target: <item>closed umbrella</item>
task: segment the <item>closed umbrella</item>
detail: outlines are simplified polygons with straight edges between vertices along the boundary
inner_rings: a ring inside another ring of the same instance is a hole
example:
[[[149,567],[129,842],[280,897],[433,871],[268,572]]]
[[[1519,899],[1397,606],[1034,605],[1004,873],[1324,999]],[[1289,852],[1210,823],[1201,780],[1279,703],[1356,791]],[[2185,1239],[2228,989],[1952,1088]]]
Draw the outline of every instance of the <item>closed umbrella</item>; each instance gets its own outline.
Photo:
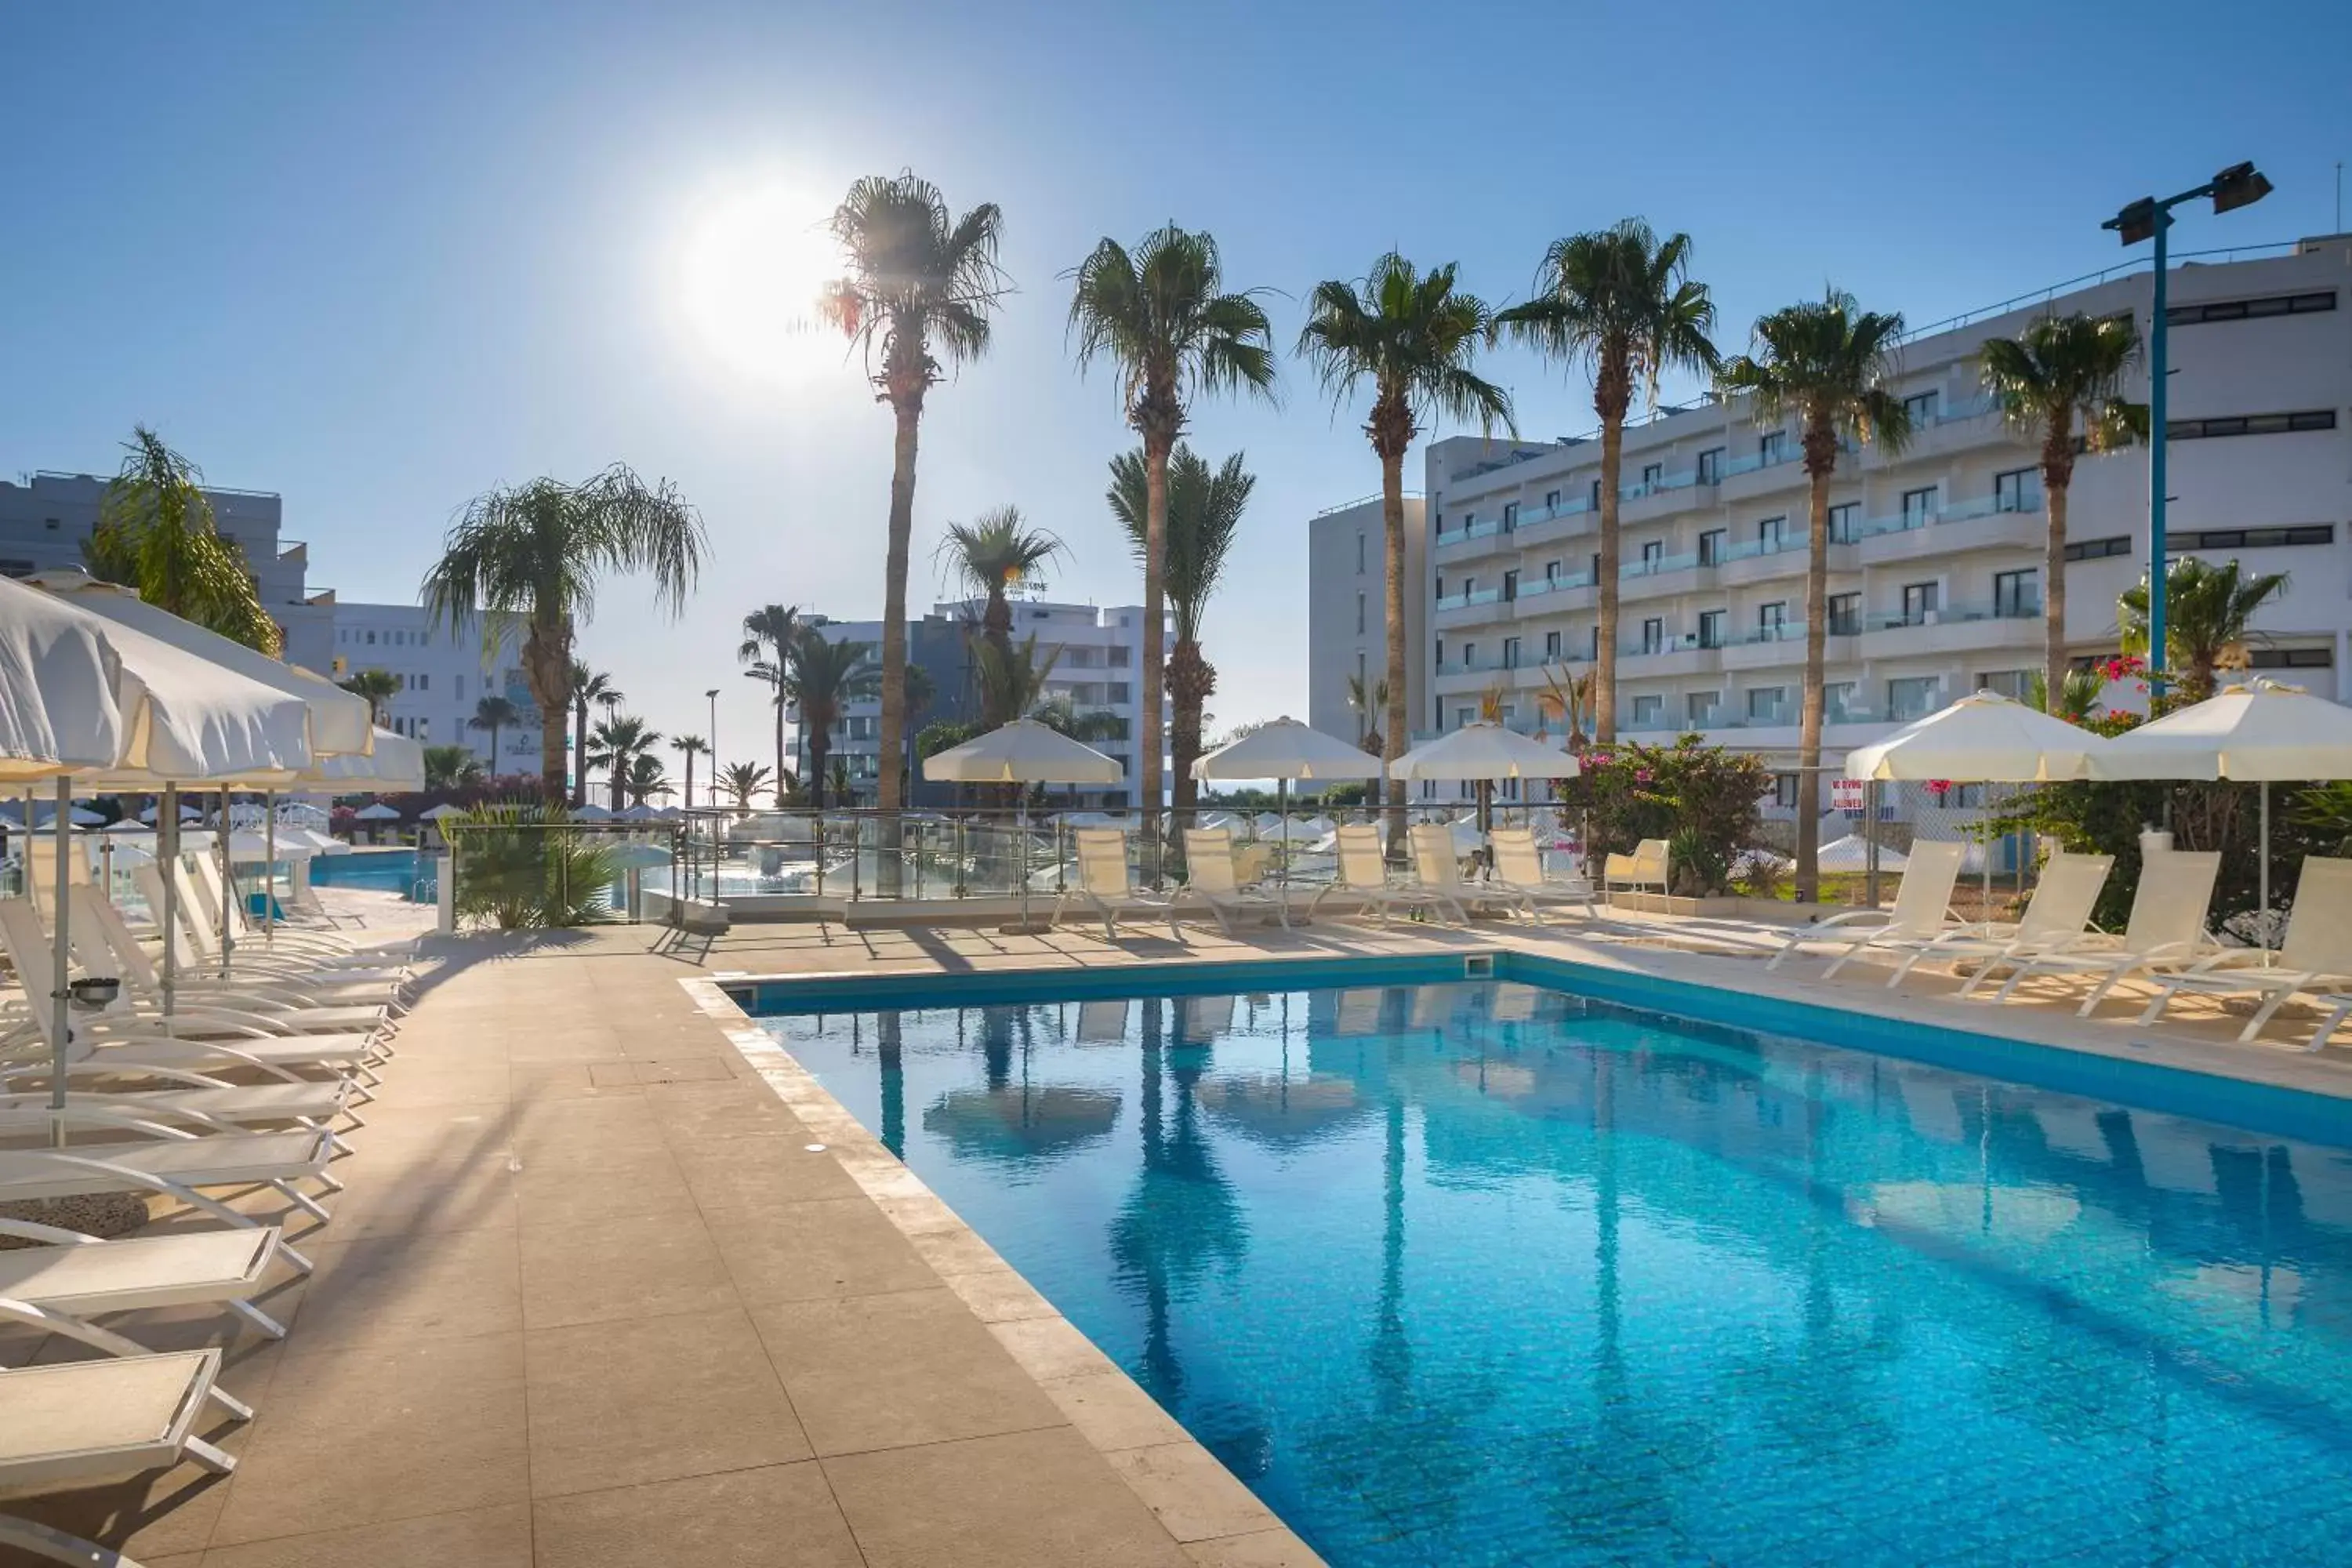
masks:
[[[1017,720],[923,760],[923,775],[929,782],[983,784],[1057,784],[1106,785],[1120,782],[1125,773],[1118,760],[1087,747],[1034,720]],[[1018,877],[1023,923],[1028,919],[1027,825],[1024,795],[1017,803]]]
[[[2352,778],[2352,709],[2286,684],[2257,680],[2229,687],[2211,698],[2141,726],[2110,741],[2093,763],[2093,777],[2112,780],[2228,780],[2259,783],[2261,847],[2258,876],[2263,946],[2269,947],[2270,784],[2274,781],[2319,781]]]
[[[1284,716],[1194,760],[1192,776],[1201,781],[1272,779],[1276,782],[1284,851],[1281,876],[1286,884],[1289,833],[1287,792],[1291,780],[1339,781],[1374,780],[1381,777],[1382,763],[1361,748]]]

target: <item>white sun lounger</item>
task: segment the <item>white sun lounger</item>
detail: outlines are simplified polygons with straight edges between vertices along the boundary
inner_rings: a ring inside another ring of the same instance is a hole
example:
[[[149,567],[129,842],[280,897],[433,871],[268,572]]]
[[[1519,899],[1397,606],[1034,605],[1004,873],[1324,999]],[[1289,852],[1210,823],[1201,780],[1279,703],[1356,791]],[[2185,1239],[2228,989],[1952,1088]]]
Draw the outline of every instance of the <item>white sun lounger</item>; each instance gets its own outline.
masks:
[[[1888,942],[1870,951],[1882,952],[1908,948],[1885,984],[1893,989],[1921,962],[1950,963],[1972,957],[1985,961],[1963,988],[1963,994],[1973,991],[1989,974],[2021,958],[2053,951],[2080,941],[2089,931],[2091,916],[2114,863],[2111,856],[2061,853],[2045,864],[2022,917],[2013,924],[1998,922],[1941,933],[1918,942]]]
[[[1463,877],[1450,826],[1424,824],[1410,827],[1408,839],[1414,876],[1421,888],[1452,910],[1466,925],[1471,907],[1497,904],[1511,913],[1524,912],[1532,906],[1525,895],[1467,881]]]
[[[300,989],[225,982],[210,974],[184,971],[174,978],[175,1002],[216,1012],[258,1015],[256,1024],[288,1033],[315,1032],[390,1034],[397,1026],[389,1003],[339,1004],[324,1002]],[[69,898],[69,937],[88,973],[112,973],[122,981],[133,1011],[162,1005],[162,976],[153,961],[116,907],[91,887],[74,889]]]
[[[2158,980],[2158,992],[2138,1018],[2143,1026],[2156,1022],[2177,995],[2186,993],[2254,1000],[2256,1008],[2236,1038],[2242,1043],[2252,1042],[2281,1005],[2299,995],[2331,1004],[2332,1010],[2304,1048],[2319,1051],[2352,1007],[2334,994],[2352,986],[2352,860],[2309,856],[2303,861],[2287,930],[2273,966],[2264,963],[2272,955],[2261,949],[2234,949],[2209,956]]]
[[[289,929],[282,923],[267,929],[254,921],[249,908],[243,899],[230,898],[226,903],[240,943],[248,941],[265,943],[265,952],[349,959],[375,964],[402,961],[413,955],[419,942],[416,937],[385,935],[369,941],[322,931]],[[196,857],[189,867],[205,901],[202,908],[216,915],[224,905],[219,866],[212,857]]]
[[[163,1469],[188,1458],[220,1475],[235,1470],[236,1458],[194,1435],[198,1417],[211,1401],[222,1358],[218,1349],[203,1350],[43,1365],[0,1373],[0,1486],[17,1492],[81,1486]],[[9,1514],[0,1514],[0,1543],[36,1558],[89,1568],[136,1568],[130,1559],[61,1531]]]
[[[0,1219],[0,1234],[45,1244],[0,1251],[0,1298],[83,1320],[126,1311],[215,1304],[233,1310],[273,1338],[283,1338],[285,1329],[252,1305],[279,1252],[281,1232],[275,1226],[250,1229],[206,1230],[102,1239],[37,1223]]]
[[[1839,952],[1823,975],[1832,975],[1854,956],[1871,947],[1920,943],[1948,931],[1979,929],[1952,919],[1949,907],[1962,857],[1962,847],[1958,841],[1931,841],[1915,844],[1898,886],[1895,903],[1891,910],[1854,910],[1842,912],[1792,934],[1767,965],[1776,969],[1792,954],[1814,943],[1836,942]]]
[[[1103,919],[1106,941],[1117,940],[1117,920],[1121,914],[1157,917],[1171,914],[1171,901],[1134,888],[1129,876],[1126,835],[1117,828],[1078,828],[1074,834],[1076,882],[1058,893],[1048,930],[1059,927],[1066,909],[1074,903],[1087,906]]]
[[[282,987],[294,987],[341,1002],[400,996],[410,976],[404,966],[271,954],[254,943],[237,943],[223,980],[257,981]],[[203,888],[184,863],[173,868],[177,880],[176,915],[188,944],[189,969],[220,973],[223,947],[214,912],[203,909]],[[134,869],[134,879],[161,920],[163,871],[152,861]]]
[[[1168,900],[1168,916],[1171,938],[1178,936],[1179,906],[1188,900],[1202,905],[1226,935],[1234,934],[1235,917],[1272,914],[1287,929],[1287,910],[1283,900],[1256,888],[1244,886],[1237,878],[1234,847],[1229,830],[1188,828],[1184,832],[1187,876],[1183,889]]]
[[[2088,1017],[2117,984],[2128,978],[2153,979],[2186,967],[2214,949],[2204,925],[2220,863],[2218,851],[2154,851],[2145,856],[2126,930],[2120,938],[2094,932],[2052,947],[2021,963],[1993,999],[2006,1003],[2027,980],[2088,979],[2095,983],[2077,1012]]]
[[[1370,824],[1349,824],[1336,829],[1336,865],[1334,880],[1322,889],[1308,904],[1307,920],[1311,921],[1326,898],[1341,893],[1358,898],[1376,914],[1384,926],[1394,909],[1442,910],[1448,901],[1423,887],[1394,885],[1389,880],[1379,826]]]
[[[1544,905],[1576,905],[1590,918],[1596,914],[1593,890],[1587,878],[1553,879],[1547,876],[1533,832],[1526,828],[1495,828],[1488,836],[1494,860],[1495,885],[1523,899],[1533,920],[1540,925]]]
[[[237,1229],[259,1229],[259,1220],[204,1195],[202,1188],[268,1186],[322,1223],[331,1217],[327,1210],[293,1185],[311,1179],[331,1193],[341,1187],[329,1168],[336,1145],[324,1131],[299,1131],[198,1137],[167,1136],[146,1142],[88,1142],[64,1148],[0,1150],[0,1200],[8,1202],[98,1194],[149,1192],[170,1196]],[[282,1244],[279,1250],[300,1272],[310,1273],[310,1264]]]

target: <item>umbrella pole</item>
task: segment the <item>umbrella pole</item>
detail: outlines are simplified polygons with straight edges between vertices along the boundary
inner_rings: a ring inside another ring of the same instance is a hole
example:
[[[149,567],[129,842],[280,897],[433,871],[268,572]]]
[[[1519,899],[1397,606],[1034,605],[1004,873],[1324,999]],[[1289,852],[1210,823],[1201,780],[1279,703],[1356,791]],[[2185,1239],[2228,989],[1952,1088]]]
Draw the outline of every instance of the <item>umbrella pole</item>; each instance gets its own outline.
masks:
[[[1286,912],[1290,826],[1289,819],[1288,779],[1277,777],[1278,814],[1281,819],[1281,858],[1278,869],[1278,896]]]
[[[178,946],[174,923],[177,913],[177,885],[175,874],[179,843],[178,795],[176,784],[166,782],[158,813],[155,864],[162,874],[163,905],[160,911],[152,911],[162,929],[163,942],[162,980],[163,1015],[168,1018],[174,1012]]]
[[[2271,936],[2268,917],[2270,907],[2270,782],[2266,778],[2259,784],[2259,811],[2261,845],[2258,866],[2260,911],[2258,916],[2265,965],[2270,963]]]
[[[220,864],[222,893],[220,943],[221,978],[226,981],[230,976],[233,955],[233,905],[235,895],[234,864],[230,849],[230,793],[225,786],[219,793],[218,824],[216,840]]]
[[[264,928],[266,943],[274,946],[275,875],[275,793],[274,789],[265,792],[265,811]]]
[[[70,778],[61,774],[57,780],[53,823],[57,892],[53,900],[53,984],[54,1034],[50,1106],[53,1112],[61,1113],[65,1110],[67,1072],[70,1047],[68,900],[70,860],[69,817],[70,808]],[[66,1140],[62,1114],[52,1115],[51,1132],[53,1145],[62,1146]],[[26,816],[29,865],[31,809],[28,791]]]

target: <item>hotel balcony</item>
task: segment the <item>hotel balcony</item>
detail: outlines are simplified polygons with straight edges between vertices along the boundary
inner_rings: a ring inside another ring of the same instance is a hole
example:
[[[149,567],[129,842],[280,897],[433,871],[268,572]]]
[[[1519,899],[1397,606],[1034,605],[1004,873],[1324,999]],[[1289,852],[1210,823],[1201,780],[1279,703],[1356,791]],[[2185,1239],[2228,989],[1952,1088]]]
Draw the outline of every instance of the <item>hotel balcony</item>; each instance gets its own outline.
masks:
[[[2039,600],[2011,603],[1947,605],[1909,615],[1896,614],[1870,616],[1864,626],[1860,644],[1865,658],[1884,658],[1919,655],[1945,655],[2017,647],[2032,634],[2019,623],[2039,621],[2042,611]]]
[[[1635,642],[1620,646],[1618,671],[1620,680],[1645,678],[1679,677],[1717,673],[1723,668],[1721,647],[1685,635],[1657,645]]]

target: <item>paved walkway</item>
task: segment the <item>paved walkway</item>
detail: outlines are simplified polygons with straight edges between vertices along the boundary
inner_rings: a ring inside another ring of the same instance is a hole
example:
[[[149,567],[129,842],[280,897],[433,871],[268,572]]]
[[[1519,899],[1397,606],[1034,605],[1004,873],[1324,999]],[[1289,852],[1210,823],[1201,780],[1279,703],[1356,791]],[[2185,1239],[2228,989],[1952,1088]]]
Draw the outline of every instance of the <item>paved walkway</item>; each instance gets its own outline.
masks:
[[[1760,963],[1482,923],[1472,931],[1332,926],[1228,941],[1211,932],[1016,936],[973,931],[757,927],[677,953],[646,928],[446,942],[349,1159],[331,1225],[292,1227],[318,1273],[280,1286],[264,1305],[292,1327],[284,1342],[238,1338],[223,1384],[258,1408],[257,1421],[215,1434],[241,1460],[225,1481],[189,1468],[142,1482],[8,1504],[130,1551],[151,1568],[279,1568],[418,1563],[443,1568],[667,1568],[687,1563],[903,1568],[1197,1563],[1265,1568],[1315,1560],[1264,1508],[718,994],[717,975],[1068,969],[1209,958],[1286,958],[1514,945],[1749,990],[1867,1007],[2352,1094],[2344,1052],[2311,1058],[2221,1044],[2231,1022],[2209,1012],[2154,1037],[2108,1020],[2079,1025],[2051,1007],[1993,1009],[1940,999],[1948,983],[1827,984]],[[158,1347],[218,1339],[218,1313],[144,1313],[121,1326]]]

